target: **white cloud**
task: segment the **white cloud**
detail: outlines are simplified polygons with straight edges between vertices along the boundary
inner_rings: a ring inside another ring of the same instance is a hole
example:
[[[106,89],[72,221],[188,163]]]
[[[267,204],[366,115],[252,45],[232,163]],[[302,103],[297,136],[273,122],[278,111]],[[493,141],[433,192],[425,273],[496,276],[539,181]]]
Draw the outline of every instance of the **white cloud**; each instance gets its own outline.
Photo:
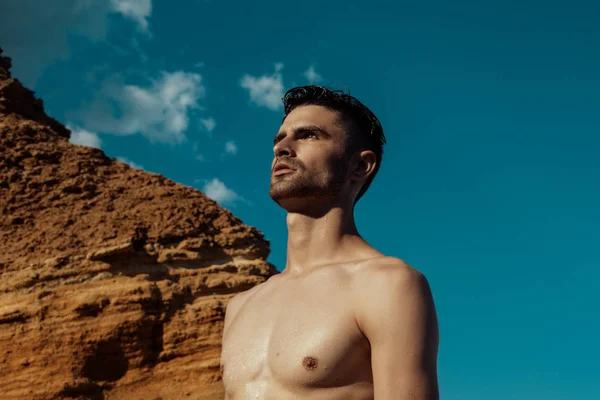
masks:
[[[203,192],[210,198],[216,201],[222,205],[228,204],[232,204],[243,199],[240,196],[232,190],[226,187],[224,183],[215,177],[214,179],[206,183],[202,189]]]
[[[309,82],[311,84],[320,82],[322,80],[322,76],[318,74],[315,70],[313,65],[311,65],[303,74]]]
[[[74,127],[67,125],[67,129],[71,130],[71,135],[69,141],[71,143],[90,147],[101,148],[102,144],[101,140],[97,134],[80,128]]]
[[[280,72],[283,67],[283,63],[277,63],[275,66],[275,72],[271,75],[265,75],[257,77],[246,74],[241,81],[241,87],[249,91],[250,100],[258,106],[262,106],[275,111],[282,107],[282,98],[284,94],[283,80],[281,72]]]
[[[151,0],[128,1],[106,0],[53,0],[50,7],[40,6],[40,0],[20,0],[9,2],[3,2],[0,11],[0,36],[5,54],[13,59],[13,75],[23,82],[27,87],[34,88],[44,68],[60,60],[69,58],[70,54],[68,35],[76,34],[85,37],[94,42],[105,40],[108,28],[108,14],[119,13],[139,23],[141,17],[145,15],[144,22],[151,14]],[[126,8],[125,3],[132,3]],[[124,3],[117,7],[116,3]]]
[[[237,152],[237,150],[238,150],[236,145],[235,142],[230,140],[231,141],[226,142],[225,145],[225,149],[226,153],[233,154],[234,156]]]
[[[127,164],[133,168],[144,170],[143,166],[140,165],[124,157],[116,157],[117,160],[126,164]]]
[[[110,5],[112,10],[120,13],[124,16],[129,18],[135,21],[142,32],[149,33],[149,28],[147,19],[149,18],[152,12],[152,0],[110,0]]]
[[[201,119],[200,121],[204,128],[210,133],[215,129],[216,125],[216,121],[211,117],[207,118],[209,119]]]
[[[142,63],[146,64],[148,61],[148,57],[143,50],[138,40],[135,37],[131,39],[131,45],[134,50],[139,56],[142,62]]]
[[[146,137],[152,142],[180,143],[186,140],[185,132],[189,124],[189,112],[194,109],[200,108],[198,104],[199,99],[205,96],[205,89],[201,82],[201,76],[197,74],[178,71],[172,73],[162,72],[161,78],[151,81],[151,87],[143,87],[125,84],[117,77],[106,82],[104,87],[99,96],[82,115],[86,127],[95,131],[123,135],[128,135],[140,133]]]

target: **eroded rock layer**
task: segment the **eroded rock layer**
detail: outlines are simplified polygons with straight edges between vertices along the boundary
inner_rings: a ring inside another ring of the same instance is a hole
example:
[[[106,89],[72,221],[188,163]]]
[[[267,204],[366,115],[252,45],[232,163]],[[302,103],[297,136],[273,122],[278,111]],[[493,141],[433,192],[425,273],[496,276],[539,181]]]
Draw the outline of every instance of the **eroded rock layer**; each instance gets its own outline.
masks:
[[[44,113],[42,102],[9,75],[10,59],[3,56],[0,48],[0,371],[0,391],[3,399],[223,399],[223,393],[219,365],[224,309],[232,295],[265,281],[278,271],[266,261],[270,247],[260,231],[246,225],[199,191],[173,182],[159,175],[132,168],[105,155],[101,150],[69,144],[70,131]]]

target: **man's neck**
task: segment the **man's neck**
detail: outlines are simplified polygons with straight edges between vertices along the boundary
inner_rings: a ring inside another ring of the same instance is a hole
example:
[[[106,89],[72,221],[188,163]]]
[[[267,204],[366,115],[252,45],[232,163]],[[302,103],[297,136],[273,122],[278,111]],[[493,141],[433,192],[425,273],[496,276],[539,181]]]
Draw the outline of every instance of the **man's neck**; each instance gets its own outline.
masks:
[[[360,236],[355,225],[352,207],[332,207],[317,217],[299,213],[288,213],[286,221],[288,229],[287,260],[284,273],[292,275],[301,274],[327,264],[332,264],[347,261],[349,256],[352,257],[352,253],[358,253],[370,247],[366,243]]]

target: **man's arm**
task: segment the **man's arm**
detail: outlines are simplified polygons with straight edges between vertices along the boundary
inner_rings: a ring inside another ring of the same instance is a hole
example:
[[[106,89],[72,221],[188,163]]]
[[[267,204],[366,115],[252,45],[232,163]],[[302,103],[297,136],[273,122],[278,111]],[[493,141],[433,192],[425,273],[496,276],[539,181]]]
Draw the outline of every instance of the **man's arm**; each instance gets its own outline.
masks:
[[[222,336],[222,340],[223,342],[228,331],[232,321],[237,313],[243,301],[241,297],[246,293],[244,292],[235,294],[233,297],[231,297],[226,307],[225,312],[223,329]]]
[[[437,357],[439,336],[436,313],[432,295],[427,280],[421,273],[397,259],[392,265],[376,266],[364,273],[368,274],[361,281],[363,285],[357,307],[357,323],[370,342],[374,387],[374,398],[378,400],[439,400],[439,394],[437,376]]]
[[[243,303],[243,298],[241,298],[245,295],[244,291],[233,296],[229,301],[226,307],[224,321],[222,336],[222,343],[223,343],[233,320],[237,314],[239,309]],[[221,361],[220,359],[221,367],[221,371],[223,371],[223,358],[221,353]],[[225,393],[224,400],[229,400],[227,393]]]

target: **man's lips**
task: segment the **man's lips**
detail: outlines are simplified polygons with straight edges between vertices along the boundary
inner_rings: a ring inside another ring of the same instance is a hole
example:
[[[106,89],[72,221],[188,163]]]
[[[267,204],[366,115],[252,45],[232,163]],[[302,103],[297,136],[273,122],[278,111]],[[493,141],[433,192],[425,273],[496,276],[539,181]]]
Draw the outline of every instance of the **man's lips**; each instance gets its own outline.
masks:
[[[273,176],[281,175],[287,173],[294,171],[295,170],[288,165],[289,164],[282,163],[278,163],[273,169]]]
[[[273,176],[277,176],[292,172],[294,171],[294,170],[287,168],[281,168],[283,169],[279,169],[273,172]]]

